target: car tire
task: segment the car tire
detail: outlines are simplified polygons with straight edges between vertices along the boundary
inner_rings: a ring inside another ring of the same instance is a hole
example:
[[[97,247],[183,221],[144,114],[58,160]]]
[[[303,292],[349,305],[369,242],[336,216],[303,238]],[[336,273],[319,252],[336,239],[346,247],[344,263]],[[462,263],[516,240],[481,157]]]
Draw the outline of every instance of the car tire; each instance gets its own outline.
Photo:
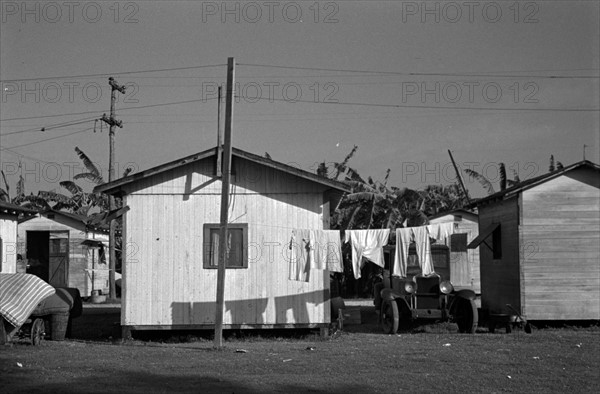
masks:
[[[463,299],[456,299],[454,307],[454,320],[458,326],[459,332],[473,334],[477,328],[478,320],[478,315],[477,308],[473,300]]]
[[[383,330],[386,334],[394,334],[398,331],[399,325],[399,312],[397,303],[394,299],[394,301],[385,300],[382,304],[381,309],[381,322]]]

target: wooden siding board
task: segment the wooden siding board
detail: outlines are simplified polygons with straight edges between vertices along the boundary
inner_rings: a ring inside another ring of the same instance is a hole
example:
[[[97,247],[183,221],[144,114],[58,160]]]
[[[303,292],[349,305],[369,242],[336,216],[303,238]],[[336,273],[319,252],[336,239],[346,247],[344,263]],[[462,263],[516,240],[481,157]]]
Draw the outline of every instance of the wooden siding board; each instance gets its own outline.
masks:
[[[526,301],[528,317],[538,319],[598,319],[600,307],[600,195],[597,184],[582,177],[565,177],[557,178],[523,193],[523,224],[521,231],[524,241],[531,247],[530,254],[523,262],[523,273],[527,291]]]
[[[482,244],[480,248],[480,266],[482,301],[482,308],[491,313],[506,313],[506,304],[510,304],[517,309],[521,308],[520,272],[519,267],[518,199],[515,198],[498,203],[479,207],[479,228],[485,228],[493,223],[501,223],[502,251],[502,260],[494,260],[491,252],[488,247]]]
[[[16,269],[17,253],[22,253],[18,250],[17,227],[17,220],[16,216],[0,214],[0,238],[2,238],[2,253],[0,263],[0,272],[5,273],[16,273]]]

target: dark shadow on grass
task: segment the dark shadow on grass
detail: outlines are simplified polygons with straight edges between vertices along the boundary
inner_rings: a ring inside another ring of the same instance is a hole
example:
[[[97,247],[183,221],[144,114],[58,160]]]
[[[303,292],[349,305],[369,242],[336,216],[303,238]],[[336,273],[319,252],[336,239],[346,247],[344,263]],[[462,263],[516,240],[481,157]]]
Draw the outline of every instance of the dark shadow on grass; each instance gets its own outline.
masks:
[[[174,373],[167,369],[162,374],[113,370],[108,368],[90,377],[75,378],[67,382],[32,384],[22,377],[15,377],[7,379],[3,388],[8,392],[46,393],[50,392],[72,394],[85,392],[92,393],[145,393],[149,392],[180,393],[260,393],[271,392],[294,393],[328,393],[369,392],[369,386],[346,385],[337,387],[316,388],[300,383],[279,383],[257,384],[258,387],[230,380],[225,377],[216,377],[198,371],[198,376],[183,375]],[[229,371],[224,371],[223,375],[226,376]]]

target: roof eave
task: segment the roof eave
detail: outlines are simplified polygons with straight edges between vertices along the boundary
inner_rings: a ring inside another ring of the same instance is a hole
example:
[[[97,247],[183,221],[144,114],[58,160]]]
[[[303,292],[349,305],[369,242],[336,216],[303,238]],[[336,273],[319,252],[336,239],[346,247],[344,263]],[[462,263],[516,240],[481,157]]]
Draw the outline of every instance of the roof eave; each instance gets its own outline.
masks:
[[[217,154],[217,147],[205,151],[155,167],[139,173],[97,186],[92,190],[96,193],[104,193],[117,196],[122,196],[126,193],[124,186],[153,175],[166,171],[194,162],[198,161]],[[235,148],[232,148],[232,155],[252,161],[314,182],[322,184],[331,188],[339,190],[343,192],[351,192],[351,187],[344,183],[326,178],[294,167]]]

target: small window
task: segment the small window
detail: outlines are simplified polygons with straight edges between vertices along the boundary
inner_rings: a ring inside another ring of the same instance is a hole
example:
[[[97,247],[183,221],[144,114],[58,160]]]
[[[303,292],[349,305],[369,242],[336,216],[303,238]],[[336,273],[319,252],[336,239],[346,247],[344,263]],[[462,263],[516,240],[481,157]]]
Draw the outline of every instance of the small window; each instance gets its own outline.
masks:
[[[492,234],[492,245],[493,259],[497,260],[502,258],[501,232],[501,227],[502,226],[498,225]]]
[[[247,253],[248,245],[248,224],[229,224],[227,230],[227,247],[226,268],[248,268],[248,263]],[[220,224],[204,224],[204,228],[203,237],[204,239],[203,268],[218,268],[219,253]]]
[[[450,248],[451,252],[467,252],[467,233],[457,233],[455,234],[451,234],[450,237]]]

